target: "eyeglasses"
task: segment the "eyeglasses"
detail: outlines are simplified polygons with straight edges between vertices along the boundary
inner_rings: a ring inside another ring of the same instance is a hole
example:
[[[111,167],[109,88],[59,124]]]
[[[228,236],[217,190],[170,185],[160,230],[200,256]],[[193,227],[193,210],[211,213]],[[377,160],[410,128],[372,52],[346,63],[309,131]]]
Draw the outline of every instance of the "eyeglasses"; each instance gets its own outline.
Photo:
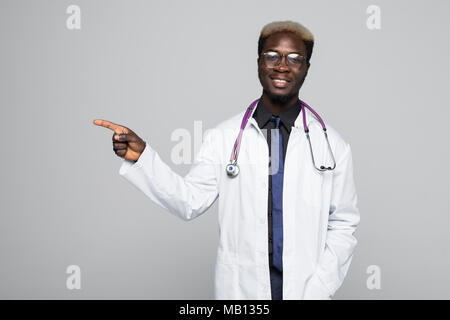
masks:
[[[286,65],[293,68],[299,69],[305,61],[306,59],[305,57],[300,55],[300,54],[295,53],[285,54],[281,54],[275,51],[270,51],[262,53],[264,64],[265,62],[266,67],[270,68],[274,68],[280,65],[282,58],[282,57],[286,57]]]

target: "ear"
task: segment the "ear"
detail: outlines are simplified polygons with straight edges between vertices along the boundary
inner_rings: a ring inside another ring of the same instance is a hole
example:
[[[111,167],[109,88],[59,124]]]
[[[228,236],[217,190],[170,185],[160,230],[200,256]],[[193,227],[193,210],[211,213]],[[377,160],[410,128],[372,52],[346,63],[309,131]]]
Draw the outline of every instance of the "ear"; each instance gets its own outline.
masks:
[[[305,77],[305,79],[307,75],[309,70],[310,64],[310,62],[308,62],[306,66],[306,70]]]
[[[256,62],[257,60],[257,70],[259,71],[261,68],[261,62],[262,62],[261,58],[262,60],[261,56],[258,56]]]

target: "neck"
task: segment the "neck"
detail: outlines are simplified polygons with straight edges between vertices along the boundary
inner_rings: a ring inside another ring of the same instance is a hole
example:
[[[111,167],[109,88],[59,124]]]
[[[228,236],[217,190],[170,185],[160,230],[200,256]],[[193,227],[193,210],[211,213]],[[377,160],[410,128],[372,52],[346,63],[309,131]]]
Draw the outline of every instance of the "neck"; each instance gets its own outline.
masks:
[[[287,99],[282,99],[268,95],[264,90],[263,93],[261,97],[262,102],[266,105],[273,115],[277,116],[281,113],[289,108],[294,105],[294,103],[298,101],[298,94],[292,96]]]

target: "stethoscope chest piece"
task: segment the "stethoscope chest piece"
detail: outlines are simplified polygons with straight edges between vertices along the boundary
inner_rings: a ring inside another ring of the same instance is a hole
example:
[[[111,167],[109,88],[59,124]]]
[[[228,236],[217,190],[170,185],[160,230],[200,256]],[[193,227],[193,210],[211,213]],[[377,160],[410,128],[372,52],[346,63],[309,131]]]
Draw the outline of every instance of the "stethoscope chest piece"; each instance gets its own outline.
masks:
[[[226,171],[229,177],[233,178],[237,176],[239,173],[239,165],[238,167],[237,163],[231,163],[226,166]]]

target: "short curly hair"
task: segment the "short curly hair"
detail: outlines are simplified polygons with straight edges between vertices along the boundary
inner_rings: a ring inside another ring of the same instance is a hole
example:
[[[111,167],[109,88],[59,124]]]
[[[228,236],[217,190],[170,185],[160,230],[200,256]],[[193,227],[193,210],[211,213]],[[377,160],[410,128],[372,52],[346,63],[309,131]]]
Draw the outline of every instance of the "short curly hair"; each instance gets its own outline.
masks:
[[[286,20],[288,21],[275,21],[265,25],[261,30],[258,42],[258,58],[260,57],[267,38],[272,35],[276,33],[286,32],[290,32],[295,34],[299,36],[303,41],[305,45],[307,51],[307,55],[306,60],[308,64],[312,54],[314,43],[314,37],[312,33],[305,27],[299,23],[292,21]]]

